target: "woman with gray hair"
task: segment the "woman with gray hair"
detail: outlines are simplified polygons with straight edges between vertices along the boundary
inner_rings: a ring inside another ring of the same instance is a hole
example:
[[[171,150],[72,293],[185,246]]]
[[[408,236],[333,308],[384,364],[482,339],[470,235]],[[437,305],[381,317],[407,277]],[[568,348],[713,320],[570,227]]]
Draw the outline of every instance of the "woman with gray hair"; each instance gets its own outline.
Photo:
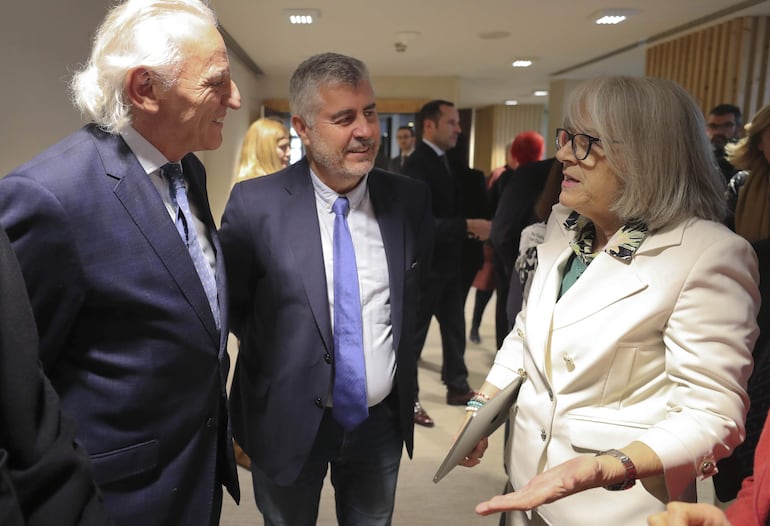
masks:
[[[479,394],[468,404],[471,412],[511,382],[521,367],[529,374],[511,414],[511,431],[507,448],[510,483],[515,491],[479,504],[476,510],[482,515],[508,510],[507,524],[599,525],[644,524],[648,514],[663,510],[668,500],[694,500],[694,479],[713,476],[717,460],[728,455],[743,438],[747,397],[744,389],[751,370],[751,349],[758,331],[755,320],[758,303],[756,258],[750,244],[723,226],[723,188],[705,135],[702,115],[692,98],[674,82],[651,78],[605,78],[585,82],[572,92],[563,129],[556,130],[557,159],[564,166],[559,201],[550,216],[544,243],[537,249],[538,263],[527,303],[499,352]],[[484,438],[462,465],[476,465],[487,444]]]

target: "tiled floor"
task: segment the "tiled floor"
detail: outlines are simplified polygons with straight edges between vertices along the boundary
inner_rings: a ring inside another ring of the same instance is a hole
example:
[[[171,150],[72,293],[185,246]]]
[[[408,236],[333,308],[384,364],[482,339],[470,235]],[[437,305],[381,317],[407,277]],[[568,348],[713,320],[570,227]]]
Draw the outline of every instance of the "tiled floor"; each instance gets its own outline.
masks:
[[[434,428],[417,427],[415,431],[415,455],[411,460],[404,456],[400,473],[393,524],[399,526],[496,525],[499,517],[479,517],[473,510],[476,504],[501,491],[506,479],[502,466],[502,430],[490,438],[490,447],[483,462],[473,469],[457,468],[438,484],[432,482],[433,475],[440,464],[464,416],[464,408],[445,405],[445,388],[440,381],[441,351],[437,325],[434,320],[419,366],[421,402],[436,423]],[[487,307],[481,329],[482,344],[467,343],[466,362],[469,369],[471,387],[480,387],[494,356],[494,296]],[[242,498],[239,507],[226,495],[221,520],[221,526],[260,526],[264,524],[254,504],[250,475],[239,468]],[[333,489],[328,482],[323,492],[318,526],[335,526],[337,522],[334,514]],[[472,311],[473,291],[465,311],[468,317]]]

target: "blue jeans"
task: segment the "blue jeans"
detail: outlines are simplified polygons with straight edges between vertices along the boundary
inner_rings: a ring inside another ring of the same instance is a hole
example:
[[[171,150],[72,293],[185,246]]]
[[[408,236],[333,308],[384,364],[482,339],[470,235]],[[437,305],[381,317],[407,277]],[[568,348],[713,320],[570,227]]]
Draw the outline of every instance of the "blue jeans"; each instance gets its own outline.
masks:
[[[391,524],[398,473],[402,451],[402,439],[397,418],[388,401],[369,408],[369,418],[351,432],[345,432],[333,418],[330,409],[326,409],[311,452],[297,480],[291,486],[277,486],[252,461],[252,474],[256,505],[264,517],[265,526],[312,526],[316,525],[321,492],[329,464],[331,467],[331,479],[335,492],[337,520],[340,526],[387,526]]]

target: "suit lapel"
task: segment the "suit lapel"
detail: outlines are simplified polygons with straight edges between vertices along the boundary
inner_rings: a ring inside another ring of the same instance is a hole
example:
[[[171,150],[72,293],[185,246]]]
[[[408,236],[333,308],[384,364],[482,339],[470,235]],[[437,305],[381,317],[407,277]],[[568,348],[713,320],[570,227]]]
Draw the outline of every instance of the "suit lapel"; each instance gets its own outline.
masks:
[[[583,273],[587,279],[578,279],[555,305],[553,315],[553,330],[572,324],[592,315],[608,306],[645,289],[649,285],[643,273],[638,272],[636,258],[643,254],[658,251],[666,247],[681,244],[685,225],[678,225],[668,230],[652,234],[643,242],[630,262],[621,261],[602,251]],[[561,285],[562,268],[572,253],[571,248],[565,248],[562,240],[541,245],[538,249],[538,260],[551,265],[551,272],[545,287],[548,294],[555,298]]]
[[[219,348],[220,338],[204,290],[188,252],[174,225],[170,220],[167,210],[156,188],[123,140],[116,136],[97,136],[97,146],[107,171],[106,176],[119,179],[113,190],[115,195],[150,245],[200,319],[207,331]]]
[[[333,350],[333,342],[323,252],[319,233],[320,229],[316,207],[315,195],[311,180],[307,160],[303,159],[291,167],[284,176],[288,202],[283,208],[285,221],[287,227],[286,236],[290,241],[296,267],[301,278],[312,313],[327,350]]]
[[[406,238],[404,218],[406,214],[402,210],[397,211],[398,203],[390,185],[385,184],[386,180],[375,170],[368,175],[369,194],[382,237],[387,261],[390,288],[391,320],[393,331],[393,346],[395,350],[399,348],[401,333],[403,312],[404,270],[406,266],[404,244]]]
[[[575,323],[594,314],[610,305],[647,288],[648,284],[636,273],[632,263],[628,263],[618,260],[602,251],[583,273],[583,279],[578,279],[555,305],[553,321],[553,330],[558,329]]]

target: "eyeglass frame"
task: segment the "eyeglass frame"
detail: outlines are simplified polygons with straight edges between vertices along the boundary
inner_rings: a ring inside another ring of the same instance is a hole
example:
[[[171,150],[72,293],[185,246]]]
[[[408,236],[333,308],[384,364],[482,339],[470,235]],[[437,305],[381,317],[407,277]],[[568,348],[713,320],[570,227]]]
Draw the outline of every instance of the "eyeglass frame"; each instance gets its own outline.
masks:
[[[584,133],[578,133],[572,134],[566,129],[557,127],[555,135],[555,143],[558,150],[567,144],[560,145],[559,141],[559,137],[562,131],[566,134],[571,144],[573,156],[579,161],[585,160],[590,153],[593,144],[601,141],[601,139]],[[588,140],[588,144],[585,155],[582,157],[578,157],[574,140],[578,136],[585,136]]]

